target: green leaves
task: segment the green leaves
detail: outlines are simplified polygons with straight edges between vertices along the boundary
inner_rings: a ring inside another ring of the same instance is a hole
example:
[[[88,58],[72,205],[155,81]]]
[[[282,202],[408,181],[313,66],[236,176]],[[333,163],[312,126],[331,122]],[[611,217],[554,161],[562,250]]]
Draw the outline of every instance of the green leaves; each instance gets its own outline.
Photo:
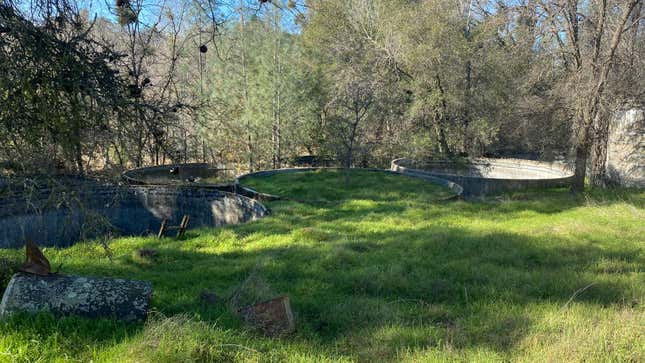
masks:
[[[1,5],[0,24],[11,24],[11,33],[3,39],[5,46],[0,47],[0,63],[4,71],[0,83],[0,95],[4,95],[2,108],[9,111],[0,112],[0,138],[9,138],[22,159],[39,159],[46,162],[53,162],[58,156],[76,164],[76,171],[83,173],[81,158],[83,153],[83,143],[91,141],[91,136],[121,102],[121,83],[106,60],[112,56],[111,50],[104,48],[88,35],[88,25],[70,16],[58,17],[55,22],[47,21],[41,26],[37,20],[25,18],[7,5]],[[33,155],[29,149],[45,147],[50,151]]]

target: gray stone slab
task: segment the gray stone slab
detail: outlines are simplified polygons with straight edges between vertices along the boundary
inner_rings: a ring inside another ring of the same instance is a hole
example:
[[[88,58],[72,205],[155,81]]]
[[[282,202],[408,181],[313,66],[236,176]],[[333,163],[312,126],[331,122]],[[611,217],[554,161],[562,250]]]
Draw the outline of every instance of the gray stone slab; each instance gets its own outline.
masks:
[[[16,313],[23,312],[30,313],[49,312],[55,315],[75,315],[91,318],[114,318],[125,321],[141,321],[146,319],[150,300],[153,291],[151,283],[143,281],[63,275],[40,276],[22,273],[17,273],[11,279],[0,304],[0,318]]]

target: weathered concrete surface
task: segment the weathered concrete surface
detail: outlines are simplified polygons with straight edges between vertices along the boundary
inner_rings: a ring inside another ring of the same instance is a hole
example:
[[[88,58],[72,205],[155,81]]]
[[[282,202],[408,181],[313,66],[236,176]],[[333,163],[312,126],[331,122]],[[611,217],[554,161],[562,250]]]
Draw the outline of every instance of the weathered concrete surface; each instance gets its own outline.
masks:
[[[206,163],[185,163],[183,164],[173,164],[139,168],[126,171],[122,175],[122,179],[127,183],[133,185],[187,185],[194,186],[213,187],[222,190],[229,191],[231,184],[226,182],[218,183],[210,183],[203,180],[210,178],[217,178],[230,179],[231,182],[234,178],[233,171],[225,168],[213,166]]]
[[[265,177],[278,174],[288,174],[302,172],[321,170],[342,170],[342,168],[334,167],[304,167],[300,168],[289,168],[265,170],[244,174],[237,177],[235,181],[235,192],[240,194],[260,201],[281,199],[281,196],[263,193],[254,190],[243,185],[248,178],[261,177]],[[461,197],[463,190],[459,185],[448,180],[424,174],[425,173],[405,172],[401,170],[389,170],[373,168],[353,168],[350,170],[355,170],[377,172],[400,175],[404,175],[410,177],[422,179],[433,184],[444,186],[450,189],[455,194],[445,199],[452,199]]]
[[[75,315],[91,318],[114,318],[125,321],[141,321],[146,319],[150,300],[153,290],[150,282],[107,278],[97,278],[77,276],[51,275],[46,277],[22,273],[17,273],[11,279],[0,304],[0,317],[22,312],[30,313],[49,312],[55,315]]]
[[[559,164],[517,159],[491,159],[481,158],[468,160],[463,163],[457,163],[442,161],[417,162],[406,158],[392,160],[391,170],[409,174],[424,175],[449,180],[463,187],[463,196],[472,197],[496,194],[509,191],[558,187],[570,185],[573,179],[573,172],[566,167]]]
[[[22,194],[0,199],[0,248],[18,248],[23,246],[26,239],[30,238],[41,246],[68,246],[79,240],[94,238],[108,234],[115,235],[141,235],[158,231],[163,219],[168,219],[171,225],[178,225],[184,214],[191,216],[189,228],[216,226],[241,223],[260,218],[268,214],[267,210],[261,203],[237,194],[229,193],[210,188],[205,188],[158,186],[142,186],[122,187],[93,185],[84,189],[61,191],[43,190],[27,195]]]
[[[612,121],[610,128],[607,149],[607,176],[612,183],[618,185],[632,187],[645,187],[645,110],[641,109],[630,109],[618,114]]]

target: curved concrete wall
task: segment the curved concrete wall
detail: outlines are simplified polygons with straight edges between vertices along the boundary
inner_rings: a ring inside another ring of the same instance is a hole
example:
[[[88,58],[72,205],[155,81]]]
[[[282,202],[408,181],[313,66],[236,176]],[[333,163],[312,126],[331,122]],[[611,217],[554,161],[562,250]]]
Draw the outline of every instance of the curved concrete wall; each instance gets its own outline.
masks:
[[[0,248],[15,248],[23,246],[26,238],[30,238],[42,246],[68,246],[82,239],[93,238],[106,234],[119,235],[139,235],[158,231],[161,221],[165,218],[169,220],[170,225],[178,225],[184,213],[191,216],[189,228],[241,223],[268,215],[267,209],[257,201],[242,196],[213,189],[181,187],[140,186],[130,187],[93,186],[82,190],[74,191],[67,194],[44,189],[30,196],[20,195],[0,199]]]
[[[411,159],[401,158],[392,161],[391,170],[397,171],[408,174],[425,175],[449,180],[460,185],[463,189],[464,196],[482,196],[517,190],[548,188],[569,186],[573,180],[573,172],[564,166],[559,164],[517,159],[491,159],[481,158],[468,160],[462,163],[443,161],[417,162]]]
[[[183,185],[213,187],[221,187],[217,189],[226,189],[232,183],[207,183],[199,181],[204,179],[223,176],[230,177],[231,181],[234,179],[228,169],[218,168],[206,163],[188,163],[184,164],[177,164],[146,167],[129,170],[123,173],[122,177],[128,184],[135,185]],[[172,174],[170,170],[175,169],[179,172]]]
[[[645,188],[645,109],[632,108],[619,113],[613,118],[610,124],[608,141],[607,146],[607,174],[608,178],[613,184],[630,187]]]
[[[243,181],[248,178],[257,177],[269,176],[277,174],[287,174],[301,172],[321,170],[343,170],[342,168],[332,167],[305,167],[303,168],[291,168],[266,170],[244,174],[237,177],[235,181],[236,192],[249,197],[260,200],[271,200],[280,199],[280,196],[273,195],[259,192],[247,187],[243,186]],[[373,168],[352,168],[352,170],[357,170],[377,172],[381,172],[399,175],[406,175],[410,177],[419,178],[434,184],[444,186],[453,191],[454,195],[445,199],[452,199],[462,197],[463,190],[461,186],[451,181],[444,179],[428,175],[419,174],[412,172],[402,172],[394,170],[389,170]]]

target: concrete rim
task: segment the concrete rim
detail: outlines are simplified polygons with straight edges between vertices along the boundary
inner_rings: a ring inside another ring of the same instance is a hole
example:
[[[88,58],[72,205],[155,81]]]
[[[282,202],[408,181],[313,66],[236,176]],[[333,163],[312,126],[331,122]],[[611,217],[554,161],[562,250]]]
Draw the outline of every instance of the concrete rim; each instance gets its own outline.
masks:
[[[52,218],[73,218],[74,228],[81,228],[85,216],[96,213],[109,219],[111,226],[118,226],[124,223],[120,214],[132,208],[141,208],[147,216],[142,226],[161,220],[160,214],[177,213],[184,208],[194,208],[196,227],[215,227],[228,224],[241,224],[267,216],[271,213],[261,202],[240,194],[210,188],[164,185],[108,185],[88,184],[87,189],[73,190],[71,194],[60,201],[48,199],[54,193],[65,195],[66,191],[43,189],[34,194],[17,193],[13,195],[0,198],[0,225],[10,226],[14,219],[25,220],[25,224],[18,228],[37,228],[28,232],[27,236],[34,234],[42,234],[50,239],[40,244],[60,246],[56,236],[68,236],[57,226],[43,232],[39,232],[40,221],[50,215],[60,215]],[[0,248],[11,247],[25,242],[17,232],[10,229],[0,236]],[[214,205],[218,205],[219,211],[233,214],[240,213],[240,217],[215,217],[212,209]],[[120,236],[135,236],[141,233],[128,228],[120,229]],[[83,240],[75,235],[66,240],[72,245]],[[25,203],[26,198],[32,198],[36,205],[32,208]],[[99,237],[102,233],[88,238],[90,240]]]
[[[173,164],[168,164],[135,168],[127,170],[121,173],[121,177],[128,185],[145,185],[168,186],[184,186],[210,188],[216,188],[224,190],[228,190],[232,188],[232,183],[219,183],[215,184],[196,182],[191,183],[182,181],[174,182],[151,182],[146,180],[141,175],[149,172],[167,170],[178,167],[190,168],[216,171],[225,170],[230,170],[232,169],[223,168],[212,165],[208,163],[177,163]]]
[[[543,177],[526,178],[510,177],[506,178],[487,176],[477,176],[455,173],[451,173],[440,170],[432,170],[432,168],[424,168],[423,165],[435,165],[439,166],[452,164],[459,165],[455,162],[441,160],[437,161],[420,162],[407,158],[399,158],[391,161],[391,170],[407,173],[437,177],[450,180],[461,185],[464,191],[464,195],[472,196],[493,194],[501,192],[535,188],[544,188],[568,186],[573,182],[574,172],[564,164],[520,159],[501,159],[479,158],[467,159],[466,164],[497,166],[507,168],[519,170],[523,169],[543,172]]]
[[[500,180],[514,180],[518,181],[541,180],[557,180],[571,178],[574,176],[574,172],[564,164],[555,162],[547,162],[523,159],[507,158],[470,158],[465,160],[467,164],[480,165],[485,164],[493,166],[501,166],[519,169],[524,169],[529,167],[538,168],[543,172],[554,173],[552,177],[547,176],[538,178],[507,178],[484,176],[475,176],[463,175],[455,173],[449,173],[438,171],[433,171],[410,166],[410,164],[437,165],[448,165],[457,163],[447,160],[434,160],[422,162],[417,162],[416,160],[408,158],[398,158],[391,161],[391,168],[402,167],[411,170],[417,170],[430,173],[434,175],[459,176],[465,178]]]

